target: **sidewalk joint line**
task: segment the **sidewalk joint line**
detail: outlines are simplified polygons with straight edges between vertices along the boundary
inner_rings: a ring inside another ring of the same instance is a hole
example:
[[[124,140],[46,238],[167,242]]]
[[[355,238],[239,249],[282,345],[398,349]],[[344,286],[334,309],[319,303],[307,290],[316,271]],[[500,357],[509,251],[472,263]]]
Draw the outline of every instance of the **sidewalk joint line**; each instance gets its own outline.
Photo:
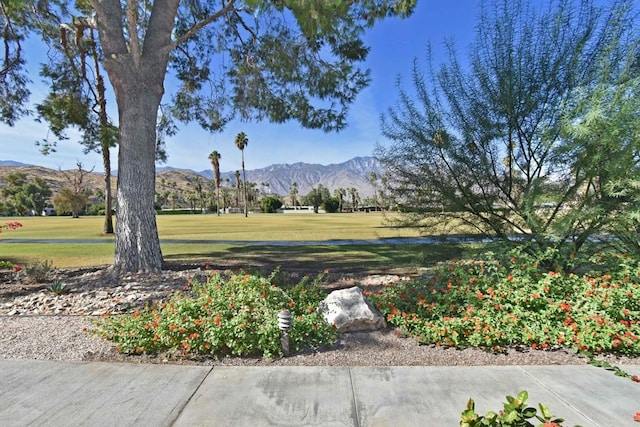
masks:
[[[355,392],[355,388],[353,380],[352,371],[352,367],[348,367],[349,378],[351,387],[352,397],[352,407],[353,405],[352,413],[354,414],[355,420],[355,425],[360,427],[360,423],[358,410]]]
[[[171,420],[169,420],[169,425],[171,426],[175,424],[178,419],[184,411],[184,410],[191,401],[202,385],[214,369],[214,366],[211,366],[201,380],[194,389],[192,393],[191,393],[177,413],[175,417]]]
[[[549,393],[555,396],[558,400],[562,402],[577,413],[590,422],[595,426],[599,427],[600,425],[580,410],[570,402],[564,398],[541,381],[535,376],[529,372],[522,366],[517,366],[521,370],[536,383]]]

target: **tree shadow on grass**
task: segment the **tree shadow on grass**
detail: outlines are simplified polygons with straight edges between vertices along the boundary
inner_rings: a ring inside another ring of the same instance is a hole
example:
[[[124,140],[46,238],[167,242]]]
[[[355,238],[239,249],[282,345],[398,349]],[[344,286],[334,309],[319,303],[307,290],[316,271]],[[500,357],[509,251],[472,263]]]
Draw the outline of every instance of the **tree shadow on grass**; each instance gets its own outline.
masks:
[[[271,246],[238,245],[220,249],[214,249],[209,252],[180,253],[165,256],[165,261],[172,263],[182,262],[208,264],[213,269],[226,269],[243,268],[258,269],[271,271],[277,267],[285,271],[303,271],[309,273],[316,273],[328,269],[334,272],[379,274],[386,273],[410,273],[422,268],[429,268],[440,262],[459,257],[464,253],[469,245],[445,243],[447,244],[391,244],[357,245]]]

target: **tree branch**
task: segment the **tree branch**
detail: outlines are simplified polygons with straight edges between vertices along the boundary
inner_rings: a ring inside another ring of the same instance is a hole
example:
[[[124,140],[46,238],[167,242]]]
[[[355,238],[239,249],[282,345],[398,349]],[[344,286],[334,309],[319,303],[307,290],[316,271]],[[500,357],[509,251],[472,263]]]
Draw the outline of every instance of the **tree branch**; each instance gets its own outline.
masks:
[[[196,34],[199,30],[203,28],[207,25],[215,21],[222,16],[231,11],[234,10],[235,0],[230,0],[224,7],[214,14],[192,26],[187,32],[172,43],[172,48],[175,48],[176,46],[185,42]]]
[[[137,8],[138,2],[135,0],[127,0],[127,13],[126,11],[127,26],[129,34],[129,41],[130,51],[132,55],[134,62],[137,66],[139,65],[140,53],[140,41],[138,35],[137,29],[138,23],[138,17]]]

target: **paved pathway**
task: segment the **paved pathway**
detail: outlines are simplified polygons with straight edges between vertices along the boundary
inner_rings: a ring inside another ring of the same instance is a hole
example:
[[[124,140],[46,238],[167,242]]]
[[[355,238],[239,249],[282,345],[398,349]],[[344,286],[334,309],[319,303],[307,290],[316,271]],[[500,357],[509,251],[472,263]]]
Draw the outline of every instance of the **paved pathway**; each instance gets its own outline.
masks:
[[[640,385],[603,369],[589,366],[413,367],[213,367],[141,364],[79,363],[24,360],[0,360],[0,425],[7,426],[370,426],[458,426],[461,413],[470,397],[474,398],[479,413],[500,409],[505,397],[526,389],[530,394],[529,403],[533,406],[540,402],[547,404],[553,413],[566,419],[566,425],[634,427],[633,415],[640,411]],[[640,365],[624,367],[628,372],[640,375]]]

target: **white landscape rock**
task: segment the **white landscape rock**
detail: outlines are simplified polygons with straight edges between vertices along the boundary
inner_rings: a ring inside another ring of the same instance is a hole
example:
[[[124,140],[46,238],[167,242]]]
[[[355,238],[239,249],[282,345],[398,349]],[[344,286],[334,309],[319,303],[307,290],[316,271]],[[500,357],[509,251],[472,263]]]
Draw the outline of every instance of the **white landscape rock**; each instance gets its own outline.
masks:
[[[350,288],[333,291],[319,304],[318,310],[329,324],[333,325],[341,332],[372,330],[376,330],[386,327],[386,321],[382,315],[371,303],[365,296],[359,287],[355,286]]]

